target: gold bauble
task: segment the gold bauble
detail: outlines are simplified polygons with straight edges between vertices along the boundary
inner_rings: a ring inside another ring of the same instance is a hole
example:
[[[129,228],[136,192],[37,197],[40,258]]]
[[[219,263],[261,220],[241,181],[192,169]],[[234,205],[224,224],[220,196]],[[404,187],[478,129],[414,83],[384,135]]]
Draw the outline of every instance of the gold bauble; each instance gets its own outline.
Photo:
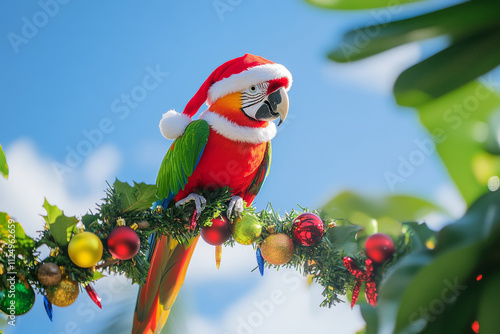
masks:
[[[95,266],[101,259],[103,251],[103,246],[101,240],[94,234],[90,232],[83,232],[73,236],[68,246],[68,252],[69,256],[73,263],[80,267],[85,268],[89,268]]]
[[[231,226],[231,230],[234,240],[240,244],[245,245],[249,245],[258,240],[261,234],[262,229],[262,225],[260,221],[253,214],[249,214],[244,212],[241,218],[236,219]]]
[[[62,276],[61,270],[60,270],[59,266],[53,263],[48,262],[40,265],[37,271],[37,277],[40,282],[41,283],[46,286],[54,286],[58,284],[61,280]]]
[[[56,286],[50,287],[46,289],[46,296],[49,301],[54,305],[61,307],[65,307],[70,305],[74,303],[77,298],[79,294],[79,287],[77,282],[69,279],[70,278],[63,278]]]
[[[294,252],[294,247],[293,240],[287,235],[283,233],[276,234],[271,234],[261,243],[260,248],[263,257],[268,263],[276,265],[280,265],[284,264],[288,262],[292,259]]]

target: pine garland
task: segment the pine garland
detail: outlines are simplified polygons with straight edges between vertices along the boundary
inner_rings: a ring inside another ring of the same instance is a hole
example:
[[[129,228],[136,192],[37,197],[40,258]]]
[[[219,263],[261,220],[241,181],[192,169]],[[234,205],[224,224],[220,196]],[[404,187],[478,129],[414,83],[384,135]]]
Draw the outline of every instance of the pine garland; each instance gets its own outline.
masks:
[[[149,269],[148,254],[151,242],[160,235],[168,235],[184,245],[200,234],[200,228],[210,226],[213,219],[226,214],[231,193],[229,188],[198,192],[207,199],[207,203],[198,220],[193,225],[194,204],[190,203],[177,207],[172,203],[165,209],[158,205],[154,210],[152,205],[156,200],[156,186],[136,183],[132,186],[117,180],[106,192],[106,196],[95,212],[91,212],[81,217],[81,227],[73,227],[73,235],[84,229],[95,234],[104,243],[102,261],[95,268],[80,268],[71,261],[68,254],[68,247],[57,242],[56,233],[61,226],[57,226],[49,214],[45,217],[48,224],[37,239],[18,247],[15,267],[18,273],[40,293],[45,294],[45,287],[37,280],[36,271],[41,262],[52,262],[63,268],[68,277],[84,285],[101,278],[106,273],[115,273],[123,275],[140,285],[144,284]],[[350,256],[361,268],[366,256],[360,245],[363,240],[355,239],[362,228],[342,219],[333,219],[318,211],[302,208],[280,215],[270,205],[264,210],[257,212],[251,207],[245,208],[245,213],[255,215],[262,225],[262,232],[258,241],[254,245],[254,249],[272,233],[284,233],[291,237],[293,221],[302,212],[312,212],[321,217],[326,230],[322,241],[312,246],[303,246],[296,243],[292,259],[286,264],[279,266],[266,263],[267,268],[293,268],[322,286],[324,299],[320,306],[330,306],[341,301],[341,297],[349,293],[356,283],[355,278],[343,265],[343,257]],[[139,253],[129,260],[115,260],[107,248],[107,238],[113,229],[122,224],[135,228],[141,243]],[[376,282],[380,281],[385,271],[412,248],[409,230],[399,236],[396,241],[396,254],[382,265],[376,266]],[[4,268],[8,268],[8,253],[4,251],[6,244],[3,240],[0,244],[1,251],[0,262]],[[45,244],[51,251],[49,256],[41,261],[37,249]],[[6,270],[0,270],[0,291],[8,287]],[[235,246],[235,240],[231,237],[225,246]],[[46,203],[47,211],[56,207]],[[61,210],[62,217],[72,219],[63,215]]]

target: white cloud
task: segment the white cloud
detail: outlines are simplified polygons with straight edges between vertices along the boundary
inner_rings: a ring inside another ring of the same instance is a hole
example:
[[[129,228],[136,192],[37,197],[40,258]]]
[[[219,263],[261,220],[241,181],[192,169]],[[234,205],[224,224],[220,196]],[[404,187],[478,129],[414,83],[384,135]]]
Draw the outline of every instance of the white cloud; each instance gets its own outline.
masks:
[[[61,180],[55,172],[49,159],[40,155],[32,142],[22,138],[5,149],[10,171],[9,180],[0,180],[0,211],[7,212],[21,223],[29,235],[36,236],[36,232],[44,227],[41,215],[46,211],[42,208],[44,197],[52,204],[64,210],[67,215],[83,215],[90,209],[94,209],[96,204],[104,195],[103,191],[106,186],[105,180],[112,177],[120,165],[120,153],[114,146],[104,145],[95,150],[93,154],[86,159],[81,167],[76,169]],[[87,191],[74,193],[74,189],[83,188]]]
[[[356,333],[364,324],[357,306],[352,311],[348,303],[341,303],[332,308],[320,308],[319,305],[323,298],[321,294],[323,288],[318,285],[308,286],[305,278],[293,270],[281,270],[277,272],[273,270],[268,270],[263,278],[259,278],[260,282],[257,288],[244,295],[230,307],[221,319],[208,319],[193,313],[187,325],[187,334],[201,333],[208,334],[253,334],[321,332],[334,327],[336,333]],[[220,280],[226,280],[225,276],[221,276]],[[210,303],[209,299],[204,302]],[[237,279],[234,276],[231,280]],[[227,284],[231,284],[230,279]]]
[[[371,57],[350,63],[340,63],[330,62],[326,65],[325,74],[336,81],[341,80],[358,86],[368,90],[385,93],[391,93],[393,85],[396,79],[401,72],[418,61],[421,55],[421,51],[420,46],[416,43],[413,43],[401,46]]]

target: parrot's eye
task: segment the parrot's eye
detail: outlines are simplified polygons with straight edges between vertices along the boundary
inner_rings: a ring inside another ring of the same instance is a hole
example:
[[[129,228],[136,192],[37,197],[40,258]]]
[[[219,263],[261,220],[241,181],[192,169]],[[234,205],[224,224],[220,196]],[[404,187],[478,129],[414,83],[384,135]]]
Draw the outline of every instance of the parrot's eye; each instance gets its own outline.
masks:
[[[269,84],[266,82],[262,83],[261,83],[250,86],[247,90],[246,88],[246,93],[250,95],[255,95],[263,93],[265,94],[266,91]]]

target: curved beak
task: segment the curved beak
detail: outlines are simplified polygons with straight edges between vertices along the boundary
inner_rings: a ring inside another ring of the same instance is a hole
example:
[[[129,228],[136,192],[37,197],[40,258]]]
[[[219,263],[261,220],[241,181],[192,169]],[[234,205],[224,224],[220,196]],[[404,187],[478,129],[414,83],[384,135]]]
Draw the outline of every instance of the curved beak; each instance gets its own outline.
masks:
[[[279,120],[278,126],[282,124],[286,118],[288,113],[289,103],[289,101],[287,93],[284,87],[282,87],[276,92],[275,93],[279,92],[281,99],[281,103],[278,104],[276,110],[280,117],[280,122]]]
[[[280,116],[280,121],[278,125],[282,124],[286,117],[288,113],[288,108],[289,102],[287,92],[283,86],[274,92],[268,95],[259,108],[256,112],[255,117],[258,120],[274,120]]]

